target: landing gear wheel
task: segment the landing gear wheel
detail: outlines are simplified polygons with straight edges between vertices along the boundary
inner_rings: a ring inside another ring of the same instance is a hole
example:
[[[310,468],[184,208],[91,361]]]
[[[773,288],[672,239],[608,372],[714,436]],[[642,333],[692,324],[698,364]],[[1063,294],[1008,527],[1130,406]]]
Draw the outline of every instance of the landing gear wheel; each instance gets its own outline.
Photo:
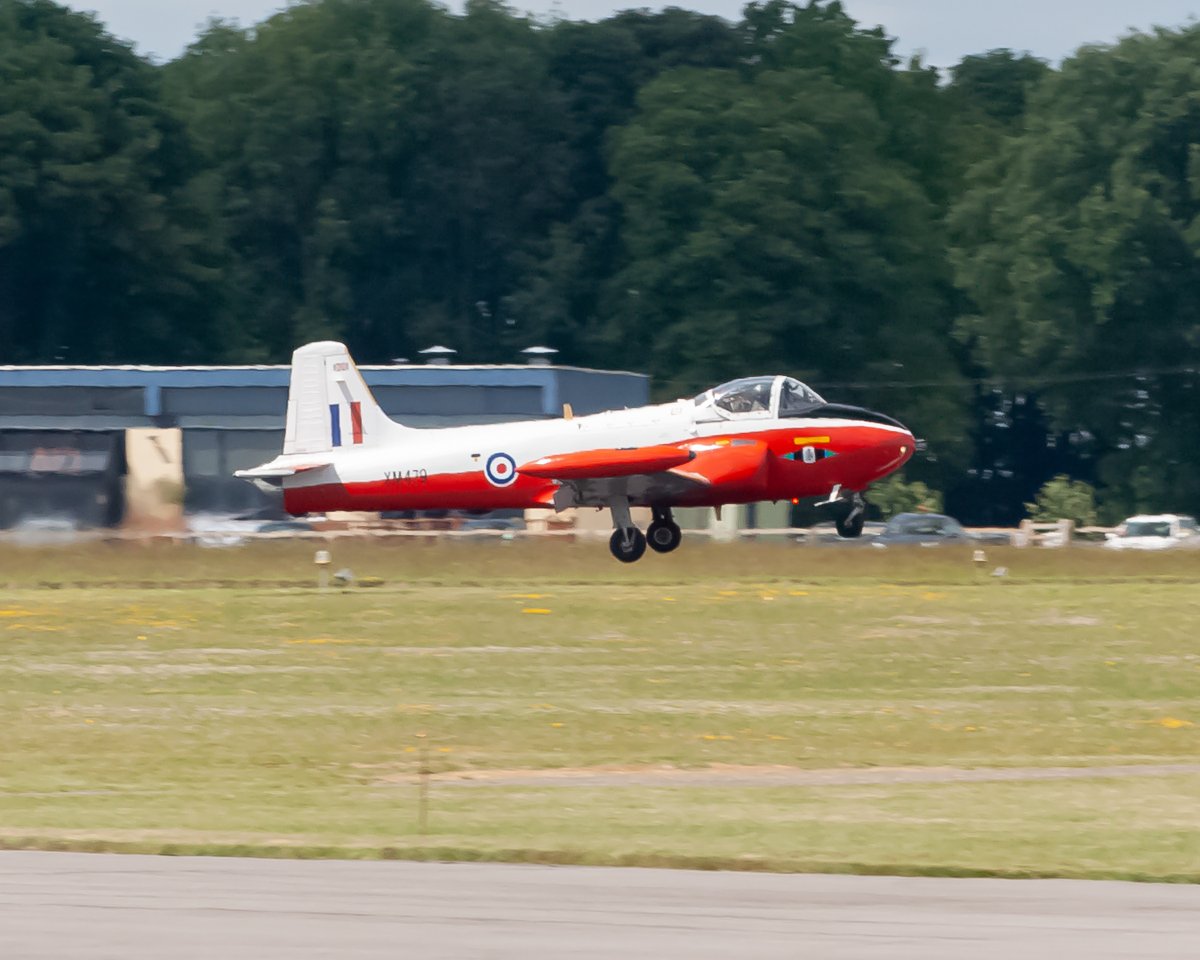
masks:
[[[646,550],[647,542],[645,535],[636,528],[614,530],[610,542],[610,550],[615,558],[626,563],[633,563],[642,557]]]
[[[835,525],[838,535],[843,538],[852,539],[860,537],[863,531],[866,512],[860,509],[851,512],[845,516],[835,518]]]
[[[646,534],[649,546],[656,552],[665,554],[673,551],[680,545],[682,538],[682,533],[680,528],[674,521],[657,519],[649,525]]]

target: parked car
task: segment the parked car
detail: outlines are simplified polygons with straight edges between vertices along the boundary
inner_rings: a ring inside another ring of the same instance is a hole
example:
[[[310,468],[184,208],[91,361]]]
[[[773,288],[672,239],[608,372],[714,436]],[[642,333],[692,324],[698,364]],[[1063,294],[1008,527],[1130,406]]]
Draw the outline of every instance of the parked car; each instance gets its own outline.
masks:
[[[1139,515],[1131,517],[1122,522],[1115,533],[1108,534],[1104,546],[1111,549],[1161,550],[1184,546],[1200,547],[1200,528],[1193,517],[1173,514]]]
[[[928,513],[902,513],[890,519],[881,533],[872,541],[873,545],[881,547],[910,544],[914,545],[931,546],[947,543],[973,544],[977,543],[1006,544],[1010,542],[1008,535],[1003,533],[974,533],[966,530],[956,519],[942,514]]]
[[[839,535],[833,522],[823,522],[812,525],[806,533],[794,535],[794,540],[804,543],[817,543],[823,545],[860,545],[871,541],[884,530],[885,524],[877,521],[865,521],[861,537],[850,539],[844,538]]]
[[[8,530],[2,531],[5,538],[23,545],[43,545],[71,543],[81,538],[82,534],[75,519],[70,517],[48,516],[44,517],[24,517]]]
[[[313,532],[317,529],[313,524],[304,520],[294,519],[274,520],[265,522],[257,527],[256,533],[300,533]]]
[[[481,517],[463,521],[460,530],[468,534],[478,534],[482,537],[491,535],[487,532],[494,531],[500,532],[500,539],[513,539],[516,532],[526,530],[525,521],[519,517]]]

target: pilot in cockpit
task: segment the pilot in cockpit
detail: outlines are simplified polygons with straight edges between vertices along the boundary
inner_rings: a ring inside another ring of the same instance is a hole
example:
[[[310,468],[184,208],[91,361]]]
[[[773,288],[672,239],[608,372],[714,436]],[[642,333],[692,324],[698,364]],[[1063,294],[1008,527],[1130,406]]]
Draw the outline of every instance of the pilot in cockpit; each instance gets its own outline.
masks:
[[[770,382],[747,384],[740,389],[725,395],[718,403],[734,414],[740,413],[763,412],[769,411],[771,387]]]
[[[773,392],[777,384],[781,416],[802,416],[824,402],[816,393],[802,383],[789,377],[777,376],[761,376],[730,381],[698,395],[693,401],[698,408],[720,411],[719,416],[769,415],[773,412],[772,403]]]

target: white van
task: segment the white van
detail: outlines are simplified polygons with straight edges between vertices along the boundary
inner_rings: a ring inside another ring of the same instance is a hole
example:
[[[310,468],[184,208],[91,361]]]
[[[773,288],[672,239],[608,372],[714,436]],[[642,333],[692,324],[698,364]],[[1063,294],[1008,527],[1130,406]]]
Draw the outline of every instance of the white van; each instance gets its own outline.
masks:
[[[1105,546],[1111,549],[1161,550],[1181,546],[1191,546],[1200,547],[1200,528],[1193,517],[1173,514],[1139,515],[1127,519],[1118,527],[1117,532],[1108,534]]]

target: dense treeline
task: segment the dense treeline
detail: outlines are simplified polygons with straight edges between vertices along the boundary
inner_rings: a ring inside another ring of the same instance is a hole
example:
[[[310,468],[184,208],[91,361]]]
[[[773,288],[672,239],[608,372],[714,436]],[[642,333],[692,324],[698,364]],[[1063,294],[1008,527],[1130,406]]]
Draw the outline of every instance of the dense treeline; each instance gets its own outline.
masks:
[[[1041,482],[1058,471],[1099,482],[1108,511],[1200,507],[1200,408],[1195,371],[1200,343],[1200,28],[1129,37],[1113,47],[1085,48],[1056,71],[1037,59],[999,50],[968,57],[948,74],[896,59],[884,32],[858,27],[836,2],[750,3],[737,24],[679,9],[623,12],[598,23],[534,22],[491,0],[470,0],[461,16],[425,0],[309,0],[250,30],[213,21],[178,60],[159,66],[140,58],[92,19],[45,0],[0,0],[0,362],[283,361],[304,340],[343,338],[362,362],[383,362],[443,341],[469,362],[513,361],[525,345],[552,344],[565,362],[647,370],[664,397],[758,370],[793,373],[831,395],[893,411],[929,442],[910,472],[945,492],[947,507],[974,521],[1013,521]]]

